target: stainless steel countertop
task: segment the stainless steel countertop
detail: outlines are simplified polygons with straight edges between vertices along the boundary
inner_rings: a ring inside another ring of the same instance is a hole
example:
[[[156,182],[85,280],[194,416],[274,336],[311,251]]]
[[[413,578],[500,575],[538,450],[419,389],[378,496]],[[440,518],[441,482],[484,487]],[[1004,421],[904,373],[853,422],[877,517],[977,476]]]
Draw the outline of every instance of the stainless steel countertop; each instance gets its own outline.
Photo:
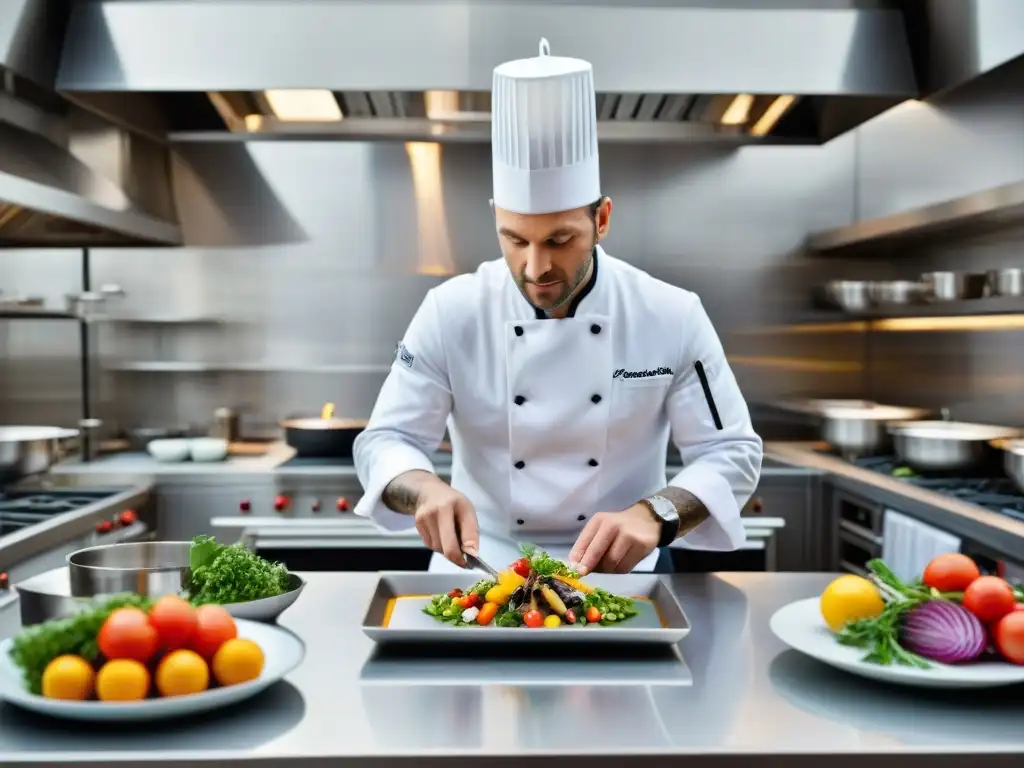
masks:
[[[624,757],[644,757],[644,767],[675,765],[685,755],[687,768],[710,766],[820,766],[824,757],[829,767],[899,764],[903,768],[972,764],[972,768],[1018,765],[1024,746],[1024,699],[1019,688],[972,694],[890,688],[842,674],[785,649],[767,629],[772,612],[791,601],[817,594],[832,576],[823,574],[728,574],[669,576],[695,628],[680,645],[686,667],[671,653],[579,659],[541,658],[507,653],[498,662],[447,655],[418,661],[397,655],[378,655],[358,626],[376,580],[376,574],[311,573],[303,596],[280,620],[307,642],[307,658],[295,673],[257,699],[228,712],[158,726],[76,726],[35,717],[8,706],[0,707],[0,766],[15,768],[36,763],[188,766],[283,765],[477,765],[487,755],[489,767],[522,764],[514,755],[558,756],[560,766],[622,766]]]

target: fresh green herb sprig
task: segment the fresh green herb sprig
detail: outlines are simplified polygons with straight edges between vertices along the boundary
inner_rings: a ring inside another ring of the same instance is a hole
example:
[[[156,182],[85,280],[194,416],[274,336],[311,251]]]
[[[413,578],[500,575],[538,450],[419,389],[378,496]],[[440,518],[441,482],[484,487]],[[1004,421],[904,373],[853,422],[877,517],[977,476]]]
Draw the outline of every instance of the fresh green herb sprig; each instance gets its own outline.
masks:
[[[208,536],[196,536],[190,550],[190,577],[188,589],[191,602],[195,605],[211,603],[224,605],[274,597],[287,591],[289,578],[287,569],[283,564],[271,562],[261,557],[240,543],[225,546]]]
[[[580,574],[576,571],[571,569],[564,563],[549,556],[546,552],[539,550],[535,546],[523,544],[521,548],[522,556],[530,562],[531,570],[540,576],[547,577],[558,575],[574,578],[580,578]]]
[[[152,601],[139,595],[127,594],[109,598],[70,617],[51,621],[25,628],[13,641],[10,656],[14,663],[22,672],[26,687],[32,694],[41,695],[43,672],[50,661],[59,656],[67,654],[79,655],[91,663],[100,656],[96,640],[103,623],[114,610],[124,607],[135,607],[148,611]]]

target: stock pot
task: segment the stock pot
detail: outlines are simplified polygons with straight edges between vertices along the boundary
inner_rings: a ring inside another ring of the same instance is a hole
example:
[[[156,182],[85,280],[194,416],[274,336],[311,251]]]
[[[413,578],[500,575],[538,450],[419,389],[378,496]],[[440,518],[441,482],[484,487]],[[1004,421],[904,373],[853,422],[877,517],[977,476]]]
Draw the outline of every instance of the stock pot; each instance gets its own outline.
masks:
[[[993,464],[998,457],[993,441],[1021,436],[1021,430],[999,426],[946,421],[914,421],[892,424],[890,429],[896,453],[901,460],[912,469],[924,472],[945,472],[979,468]]]
[[[28,475],[44,472],[54,463],[66,455],[66,442],[79,436],[78,430],[47,426],[0,426],[0,486],[17,480]]]

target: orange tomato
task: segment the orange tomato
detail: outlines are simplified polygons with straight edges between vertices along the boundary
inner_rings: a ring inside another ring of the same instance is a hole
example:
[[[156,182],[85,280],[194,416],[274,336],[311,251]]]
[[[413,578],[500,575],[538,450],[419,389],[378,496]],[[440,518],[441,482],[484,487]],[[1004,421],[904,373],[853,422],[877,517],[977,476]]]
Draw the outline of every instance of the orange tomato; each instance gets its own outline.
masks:
[[[190,642],[191,649],[207,660],[211,660],[223,643],[237,636],[237,629],[234,619],[221,605],[204,605],[196,608],[196,628]]]
[[[102,701],[137,701],[147,698],[150,686],[150,676],[146,667],[139,662],[131,659],[117,659],[108,662],[100,669],[95,678],[95,687],[97,698]]]
[[[160,694],[165,697],[188,695],[206,691],[209,683],[210,674],[207,662],[192,650],[180,649],[172,652],[163,658],[157,667],[155,675],[155,684]]]
[[[492,621],[496,614],[499,606],[492,602],[488,602],[481,607],[477,616],[476,620],[479,625],[487,625]]]
[[[156,629],[152,626],[146,613],[140,609],[133,607],[123,607],[113,611],[103,624],[97,636],[97,645],[102,655],[108,660],[121,659],[129,659],[145,663],[157,652],[159,640]]]
[[[150,610],[149,615],[150,622],[156,630],[159,638],[161,648],[168,651],[186,648],[196,630],[197,622],[196,610],[186,601],[177,595],[167,595],[159,599]]]

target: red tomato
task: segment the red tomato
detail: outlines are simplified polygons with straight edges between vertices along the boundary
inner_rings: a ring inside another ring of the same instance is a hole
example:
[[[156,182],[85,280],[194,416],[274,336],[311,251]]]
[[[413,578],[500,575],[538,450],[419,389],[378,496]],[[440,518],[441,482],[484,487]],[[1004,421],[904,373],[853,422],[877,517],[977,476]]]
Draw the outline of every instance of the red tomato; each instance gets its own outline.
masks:
[[[456,588],[451,591],[448,594],[449,597],[454,599],[462,596],[463,592],[460,588]]]
[[[527,627],[532,628],[537,628],[543,626],[543,617],[539,610],[530,610],[524,616],[524,620]]]
[[[186,648],[196,630],[197,618],[195,609],[185,600],[175,595],[168,595],[159,599],[150,610],[149,615],[150,622],[156,630],[159,637],[161,648],[168,651]]]
[[[237,636],[237,628],[233,617],[222,607],[218,605],[203,605],[196,609],[196,616],[197,622],[195,632],[190,643],[191,649],[208,660],[212,658],[223,643]]]
[[[1004,580],[998,577],[986,575],[975,580],[964,590],[963,607],[972,613],[984,623],[993,622],[1001,618],[1015,609],[1015,597],[1012,587]]]
[[[526,558],[521,558],[511,565],[511,569],[520,576],[524,578],[529,577],[531,570],[530,561]]]
[[[970,557],[959,553],[941,554],[930,561],[924,571],[922,579],[924,584],[941,592],[956,592],[963,591],[975,580],[981,575],[980,569]]]
[[[998,652],[1005,660],[1018,665],[1024,665],[1024,611],[1016,610],[1004,616],[996,625],[994,631],[994,643]]]
[[[459,606],[466,609],[478,606],[481,602],[480,596],[476,593],[471,592],[458,599]]]
[[[154,656],[158,648],[159,642],[157,630],[152,626],[146,613],[138,608],[124,607],[113,611],[103,624],[97,636],[97,646],[104,657],[109,660],[120,659],[129,659],[144,663]]]
[[[586,610],[585,617],[588,623],[597,623],[600,621],[601,617],[599,610],[594,606],[591,606]]]

